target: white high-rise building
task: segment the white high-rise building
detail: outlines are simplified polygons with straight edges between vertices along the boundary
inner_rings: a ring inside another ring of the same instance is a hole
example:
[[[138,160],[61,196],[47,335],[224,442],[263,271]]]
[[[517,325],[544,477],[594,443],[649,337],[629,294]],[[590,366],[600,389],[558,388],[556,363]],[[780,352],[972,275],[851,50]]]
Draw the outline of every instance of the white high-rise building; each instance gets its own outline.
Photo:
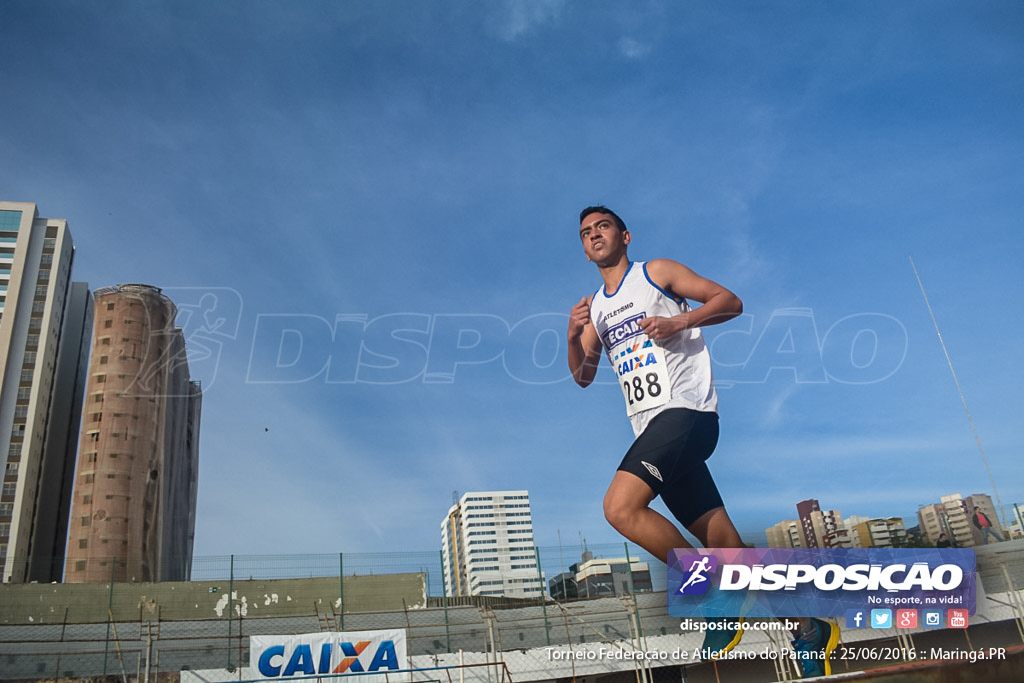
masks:
[[[92,306],[87,284],[70,282],[75,249],[65,220],[39,217],[35,203],[0,201],[0,462],[3,468],[3,482],[0,494],[0,566],[3,582],[57,581],[61,579],[88,356]]]
[[[497,596],[542,599],[544,592],[544,578],[538,567],[528,491],[478,492],[465,493],[449,511],[441,526],[445,590],[448,596]]]

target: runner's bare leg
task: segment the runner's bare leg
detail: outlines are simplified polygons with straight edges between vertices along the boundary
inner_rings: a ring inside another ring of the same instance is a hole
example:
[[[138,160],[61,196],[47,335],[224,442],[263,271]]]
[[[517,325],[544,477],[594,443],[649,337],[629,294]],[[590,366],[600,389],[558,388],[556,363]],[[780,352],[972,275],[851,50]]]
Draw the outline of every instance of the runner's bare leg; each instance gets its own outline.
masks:
[[[617,471],[604,499],[604,511],[606,519],[617,531],[631,541],[639,545],[656,558],[666,563],[670,549],[693,547],[671,521],[648,506],[654,498],[654,493],[644,481],[635,475],[624,471]]]

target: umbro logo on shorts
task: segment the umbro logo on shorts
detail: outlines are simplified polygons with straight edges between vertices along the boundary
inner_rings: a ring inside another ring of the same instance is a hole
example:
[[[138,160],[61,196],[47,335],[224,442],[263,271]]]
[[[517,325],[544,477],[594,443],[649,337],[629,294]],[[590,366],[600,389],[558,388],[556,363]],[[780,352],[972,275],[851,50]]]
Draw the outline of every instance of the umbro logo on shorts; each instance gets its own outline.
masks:
[[[663,483],[663,479],[657,467],[651,464],[644,461],[641,461],[644,467],[656,478]]]

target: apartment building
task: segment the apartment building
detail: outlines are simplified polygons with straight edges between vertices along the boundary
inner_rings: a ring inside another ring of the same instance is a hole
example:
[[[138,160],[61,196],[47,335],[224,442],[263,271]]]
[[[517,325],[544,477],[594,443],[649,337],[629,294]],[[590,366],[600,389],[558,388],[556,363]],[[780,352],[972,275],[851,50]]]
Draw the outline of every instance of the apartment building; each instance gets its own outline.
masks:
[[[450,596],[469,595],[485,595],[541,599],[544,594],[544,579],[538,565],[533,532],[529,495],[525,490],[511,491],[473,492],[464,494],[450,509],[441,526],[443,568],[446,594]]]
[[[197,501],[199,432],[202,395],[198,382],[191,381],[182,329],[175,327],[177,308],[158,288],[136,283],[98,289],[94,295],[95,318],[68,541],[65,582],[92,583],[115,581],[184,581],[190,578]]]
[[[4,582],[58,582],[61,578],[88,349],[92,304],[87,284],[71,282],[75,248],[66,220],[40,217],[34,203],[0,201],[0,455],[3,467],[3,482],[0,494],[0,568]]]

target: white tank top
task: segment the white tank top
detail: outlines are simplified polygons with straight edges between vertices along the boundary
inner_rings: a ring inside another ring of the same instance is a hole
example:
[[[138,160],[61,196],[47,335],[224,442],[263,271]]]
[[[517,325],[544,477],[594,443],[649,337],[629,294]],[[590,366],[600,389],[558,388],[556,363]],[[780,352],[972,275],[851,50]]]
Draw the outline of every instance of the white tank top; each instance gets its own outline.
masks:
[[[704,412],[717,412],[717,397],[712,376],[710,356],[699,328],[685,330],[668,339],[657,341],[650,340],[637,323],[644,317],[671,317],[691,310],[685,299],[675,299],[653,282],[648,275],[645,262],[632,262],[615,293],[609,295],[605,286],[595,293],[591,306],[591,319],[618,377],[635,436],[639,436],[654,416],[668,408],[682,407]]]

